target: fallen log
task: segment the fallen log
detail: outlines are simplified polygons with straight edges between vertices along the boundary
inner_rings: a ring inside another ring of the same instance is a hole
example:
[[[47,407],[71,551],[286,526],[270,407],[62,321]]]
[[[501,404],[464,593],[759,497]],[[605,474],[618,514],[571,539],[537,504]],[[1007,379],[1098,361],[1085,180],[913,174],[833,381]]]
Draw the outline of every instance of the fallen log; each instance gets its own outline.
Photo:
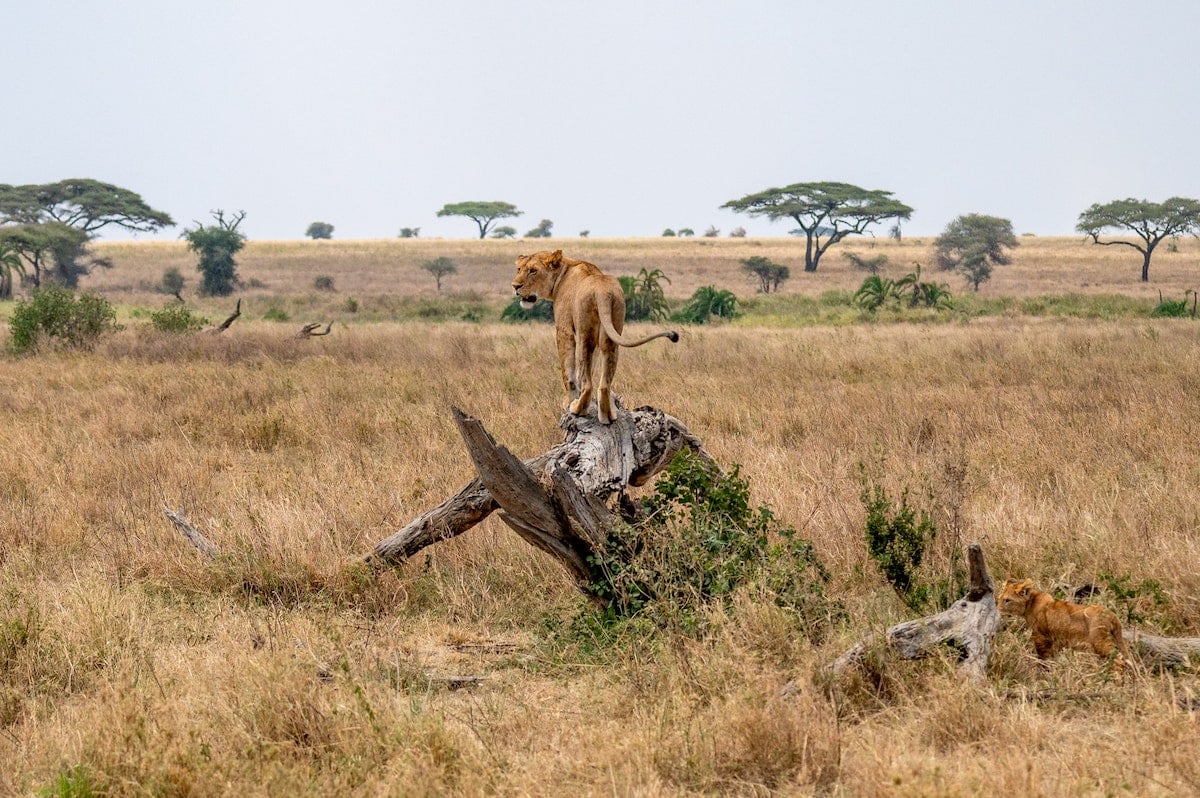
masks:
[[[455,408],[451,411],[479,475],[441,504],[414,519],[402,529],[377,544],[364,561],[377,568],[396,566],[427,546],[464,533],[499,508],[503,520],[524,539],[558,559],[585,593],[594,581],[589,559],[605,541],[614,514],[610,505],[630,486],[642,486],[685,448],[717,466],[682,422],[652,406],[626,411],[618,402],[612,424],[602,425],[593,417],[564,414],[558,425],[565,431],[564,442],[539,456],[523,462],[493,439],[480,421]]]
[[[970,572],[970,591],[943,612],[895,625],[884,632],[883,639],[887,645],[905,659],[919,659],[949,644],[961,652],[959,671],[972,680],[982,680],[986,674],[994,637],[999,627],[1000,617],[995,601],[994,588],[979,542],[968,545],[967,554]],[[839,674],[862,661],[872,644],[878,641],[878,636],[871,636],[855,645],[827,667],[832,673]]]

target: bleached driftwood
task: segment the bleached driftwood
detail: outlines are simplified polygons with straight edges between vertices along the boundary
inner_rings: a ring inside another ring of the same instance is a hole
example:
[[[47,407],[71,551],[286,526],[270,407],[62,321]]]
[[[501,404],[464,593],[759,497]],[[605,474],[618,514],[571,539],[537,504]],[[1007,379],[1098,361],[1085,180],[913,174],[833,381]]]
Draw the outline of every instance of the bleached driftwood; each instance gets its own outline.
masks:
[[[1200,656],[1200,638],[1179,638],[1150,635],[1136,630],[1124,629],[1123,636],[1131,650],[1144,660],[1151,660],[1156,664],[1166,667],[1179,667],[1187,665],[1192,656]]]
[[[164,506],[164,513],[189,542],[191,542],[203,557],[210,560],[216,556],[217,548],[209,541],[207,537],[186,519],[180,511],[173,510],[169,507]]]
[[[332,321],[325,325],[324,330],[321,330],[322,325],[318,322],[305,324],[298,333],[296,337],[303,340],[312,337],[324,336],[330,334],[332,326]]]
[[[948,644],[963,652],[959,670],[973,680],[982,680],[985,676],[994,637],[999,627],[1000,616],[995,602],[994,585],[988,572],[980,543],[973,543],[968,546],[967,554],[970,572],[970,591],[944,612],[898,624],[888,629],[883,636],[888,646],[906,659],[921,658]],[[833,673],[840,673],[860,662],[878,636],[872,636],[854,646],[828,666]]]
[[[396,533],[377,544],[365,560],[376,568],[397,565],[430,544],[464,533],[499,508],[502,519],[524,539],[557,558],[585,591],[594,581],[588,559],[604,541],[613,514],[609,503],[629,486],[643,485],[685,448],[712,462],[697,438],[679,420],[654,407],[642,407],[629,412],[619,405],[611,425],[602,425],[593,417],[564,415],[559,424],[565,431],[565,441],[542,455],[523,462],[494,440],[480,421],[454,407],[454,418],[479,475],[443,503],[419,516]]]

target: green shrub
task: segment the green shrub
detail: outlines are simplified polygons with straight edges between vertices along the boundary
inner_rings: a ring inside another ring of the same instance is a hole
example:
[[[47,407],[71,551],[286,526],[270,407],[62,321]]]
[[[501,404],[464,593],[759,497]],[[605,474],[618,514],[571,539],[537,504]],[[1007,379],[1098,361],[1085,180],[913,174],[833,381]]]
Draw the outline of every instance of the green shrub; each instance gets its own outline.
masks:
[[[286,311],[278,307],[271,307],[263,314],[263,320],[283,322],[289,321],[291,317]]]
[[[1200,296],[1197,292],[1190,289],[1186,289],[1183,300],[1163,300],[1160,290],[1159,302],[1151,312],[1152,317],[1182,318],[1187,317],[1195,318],[1197,310],[1197,300]],[[1189,297],[1191,301],[1191,307],[1189,310]]]
[[[697,290],[682,309],[672,317],[675,321],[691,324],[706,324],[713,318],[732,319],[739,315],[736,296],[728,290],[719,290],[712,286],[703,286]]]
[[[894,504],[884,488],[879,484],[868,485],[865,477],[860,497],[866,511],[865,538],[868,552],[885,578],[905,604],[917,612],[931,606],[940,610],[950,605],[965,589],[966,575],[960,564],[962,559],[957,543],[952,538],[946,557],[951,564],[949,573],[941,578],[930,577],[921,567],[938,536],[938,531],[930,513],[910,506],[908,489],[902,490],[898,504]]]
[[[526,310],[521,307],[519,297],[514,296],[510,302],[503,310],[500,317],[502,321],[514,323],[533,321],[553,322],[553,303],[542,300],[538,301],[530,310]]]
[[[159,310],[150,312],[151,323],[154,329],[161,332],[176,333],[184,333],[198,331],[208,324],[208,319],[192,313],[186,306],[176,303],[168,303]]]
[[[616,621],[645,611],[660,620],[674,620],[689,626],[698,620],[698,609],[714,602],[728,602],[739,590],[755,590],[770,596],[773,601],[796,612],[810,633],[815,634],[842,611],[839,605],[823,596],[828,574],[809,542],[778,520],[767,506],[751,506],[748,482],[741,477],[736,466],[726,475],[715,471],[708,463],[685,452],[677,455],[655,485],[655,492],[643,502],[643,520],[635,525],[615,524],[600,555],[589,562],[597,579],[592,589],[608,602],[605,618]]]
[[[182,299],[181,294],[186,282],[185,278],[177,267],[169,267],[164,271],[159,289],[164,293],[172,295]]]
[[[111,304],[100,296],[86,292],[76,297],[73,291],[53,284],[47,284],[37,291],[28,302],[19,302],[10,320],[11,346],[14,351],[25,352],[47,338],[71,347],[91,348],[102,334],[121,329],[115,322],[115,311]]]
[[[331,275],[319,275],[314,278],[314,288],[319,291],[335,292],[334,279]]]

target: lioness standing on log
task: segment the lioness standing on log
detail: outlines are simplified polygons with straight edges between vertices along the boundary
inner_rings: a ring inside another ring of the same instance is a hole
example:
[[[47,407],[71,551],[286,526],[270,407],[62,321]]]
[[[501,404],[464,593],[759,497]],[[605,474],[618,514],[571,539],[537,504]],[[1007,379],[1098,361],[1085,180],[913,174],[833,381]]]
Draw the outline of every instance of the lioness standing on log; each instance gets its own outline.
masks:
[[[530,310],[539,298],[553,302],[557,344],[563,381],[567,396],[565,406],[573,415],[585,415],[591,399],[593,366],[598,364],[599,374],[597,420],[604,425],[612,421],[611,384],[618,360],[618,346],[636,347],[663,336],[677,343],[679,335],[673,331],[664,331],[639,339],[627,339],[621,335],[625,316],[624,295],[617,278],[603,274],[595,264],[563,257],[561,250],[520,256],[516,260],[517,272],[512,284],[523,309]]]

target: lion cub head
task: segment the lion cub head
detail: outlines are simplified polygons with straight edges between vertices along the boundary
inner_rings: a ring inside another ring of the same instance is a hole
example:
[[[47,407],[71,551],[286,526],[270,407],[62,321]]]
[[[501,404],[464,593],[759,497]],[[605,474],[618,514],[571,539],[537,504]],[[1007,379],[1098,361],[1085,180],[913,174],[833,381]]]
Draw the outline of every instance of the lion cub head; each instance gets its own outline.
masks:
[[[531,309],[539,298],[553,301],[555,288],[564,270],[562,250],[551,252],[539,252],[532,255],[522,255],[516,260],[517,271],[512,286],[520,300],[521,307],[526,310]]]
[[[1005,583],[997,602],[1001,615],[1023,616],[1030,601],[1033,583],[1032,579],[1018,580],[1008,579]]]

